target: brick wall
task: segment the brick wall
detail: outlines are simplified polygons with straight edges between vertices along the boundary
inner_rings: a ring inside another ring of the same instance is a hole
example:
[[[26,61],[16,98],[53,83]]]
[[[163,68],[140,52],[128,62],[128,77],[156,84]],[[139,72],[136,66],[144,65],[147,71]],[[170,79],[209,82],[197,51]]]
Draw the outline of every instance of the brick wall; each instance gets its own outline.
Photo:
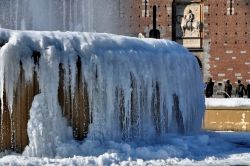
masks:
[[[128,31],[131,35],[136,36],[140,33],[144,34],[147,38],[149,36],[149,32],[152,28],[153,26],[152,21],[153,23],[152,10],[154,5],[158,6],[157,7],[157,28],[160,32],[161,34],[161,38],[172,39],[172,0],[167,1],[165,0],[147,0],[146,6],[145,4],[145,0],[129,0],[130,5],[128,15],[125,17],[128,17],[129,21],[129,26]],[[146,13],[145,11],[146,8]]]
[[[229,78],[233,84],[239,79],[244,83],[248,82],[250,79],[250,0],[206,0],[202,1],[178,0],[174,2],[200,2],[203,7],[202,13],[203,23],[203,33],[202,39],[203,50],[190,50],[201,60],[203,69],[204,80],[207,80],[208,77],[212,77],[215,82],[220,82],[224,83]],[[139,33],[143,33],[147,38],[152,27],[152,9],[155,4],[157,7],[157,28],[161,33],[161,38],[173,39],[172,32],[172,28],[173,26],[172,21],[174,17],[172,14],[173,8],[172,9],[173,0],[147,0],[147,15],[145,15],[145,0],[129,0],[127,6],[127,13],[125,16],[129,23],[127,28],[124,28],[124,32],[135,37]]]
[[[246,83],[250,78],[250,16],[250,0],[232,0],[230,3],[230,0],[208,0],[204,2],[204,6],[207,6],[208,12],[204,14],[204,20],[206,32],[204,36],[205,39],[210,40],[208,44],[210,48],[209,52],[210,56],[209,61],[210,66],[209,71],[214,80],[219,81],[224,81],[230,79],[234,83],[239,79]]]

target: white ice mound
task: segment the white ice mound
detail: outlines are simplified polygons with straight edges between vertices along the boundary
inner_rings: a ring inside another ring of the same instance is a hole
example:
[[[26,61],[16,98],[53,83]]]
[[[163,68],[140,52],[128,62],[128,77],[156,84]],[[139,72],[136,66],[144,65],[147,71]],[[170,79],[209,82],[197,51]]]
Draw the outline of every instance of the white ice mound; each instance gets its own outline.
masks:
[[[205,101],[203,93],[203,86],[200,69],[196,59],[188,50],[174,42],[166,40],[142,39],[107,34],[64,32],[15,31],[0,29],[0,89],[1,101],[4,101],[4,88],[10,111],[13,111],[13,102],[15,95],[15,91],[18,87],[20,71],[24,69],[26,83],[31,82],[36,72],[39,89],[39,94],[33,102],[30,114],[28,129],[30,155],[39,156],[53,156],[53,150],[62,142],[66,141],[69,137],[67,130],[67,125],[75,125],[75,133],[84,129],[76,127],[82,123],[88,128],[87,139],[93,139],[123,141],[153,141],[169,132],[184,133],[194,133],[200,130],[205,107]],[[80,93],[84,93],[88,111],[89,121],[82,121],[65,123],[63,116],[65,108],[69,103],[77,105],[69,115],[73,117],[81,116],[80,104],[85,101],[73,99]],[[69,95],[67,99],[64,98],[64,106],[60,102],[60,94],[63,89]],[[35,52],[40,54],[36,59],[32,56]],[[84,91],[80,91],[78,87],[86,87]],[[43,147],[45,151],[34,152]],[[52,150],[48,150],[50,146]]]

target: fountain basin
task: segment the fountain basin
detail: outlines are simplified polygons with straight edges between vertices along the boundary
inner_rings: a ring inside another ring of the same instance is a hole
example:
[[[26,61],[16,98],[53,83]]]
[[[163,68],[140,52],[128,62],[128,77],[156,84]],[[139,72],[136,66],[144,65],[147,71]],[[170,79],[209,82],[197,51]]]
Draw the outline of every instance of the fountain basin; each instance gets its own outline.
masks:
[[[92,139],[122,141],[136,141],[153,142],[167,133],[196,133],[200,131],[205,107],[205,101],[203,93],[203,86],[200,69],[195,57],[186,49],[174,42],[165,40],[143,39],[100,33],[54,32],[22,31],[15,31],[0,29],[0,86],[1,108],[1,149],[11,149],[21,152],[25,147],[25,153],[31,156],[53,156],[56,148],[62,143],[72,139],[82,141],[85,137]]]

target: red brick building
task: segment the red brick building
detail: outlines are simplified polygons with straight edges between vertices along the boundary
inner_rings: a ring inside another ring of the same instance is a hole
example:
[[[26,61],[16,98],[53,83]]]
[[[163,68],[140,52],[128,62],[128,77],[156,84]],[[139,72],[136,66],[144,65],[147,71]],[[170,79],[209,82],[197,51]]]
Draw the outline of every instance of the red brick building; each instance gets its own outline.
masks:
[[[127,19],[129,27],[124,27],[124,31],[129,35],[136,36],[140,33],[144,34],[145,37],[149,37],[149,32],[152,28],[152,9],[155,4],[157,8],[157,28],[160,32],[161,39],[162,38],[173,40],[185,46],[198,57],[201,63],[204,80],[208,80],[206,79],[211,76],[216,83],[223,83],[229,78],[233,84],[239,79],[245,84],[250,80],[250,0],[128,0],[129,4],[123,4],[120,13],[124,13],[122,16]],[[128,11],[127,15],[124,11]]]

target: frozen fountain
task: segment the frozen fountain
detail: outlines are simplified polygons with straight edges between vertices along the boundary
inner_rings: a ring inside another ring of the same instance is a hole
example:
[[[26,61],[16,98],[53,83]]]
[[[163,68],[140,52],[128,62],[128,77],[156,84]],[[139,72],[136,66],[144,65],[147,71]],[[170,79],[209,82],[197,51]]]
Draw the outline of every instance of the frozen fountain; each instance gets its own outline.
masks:
[[[75,139],[80,141],[84,139],[97,140],[111,140],[119,142],[154,142],[168,133],[186,134],[199,132],[205,107],[201,74],[195,57],[184,48],[174,42],[165,40],[141,39],[107,34],[68,32],[15,31],[0,29],[0,86],[1,108],[1,123],[0,137],[1,149],[12,149],[21,152],[25,147],[25,154],[32,156],[54,156],[59,146]]]

